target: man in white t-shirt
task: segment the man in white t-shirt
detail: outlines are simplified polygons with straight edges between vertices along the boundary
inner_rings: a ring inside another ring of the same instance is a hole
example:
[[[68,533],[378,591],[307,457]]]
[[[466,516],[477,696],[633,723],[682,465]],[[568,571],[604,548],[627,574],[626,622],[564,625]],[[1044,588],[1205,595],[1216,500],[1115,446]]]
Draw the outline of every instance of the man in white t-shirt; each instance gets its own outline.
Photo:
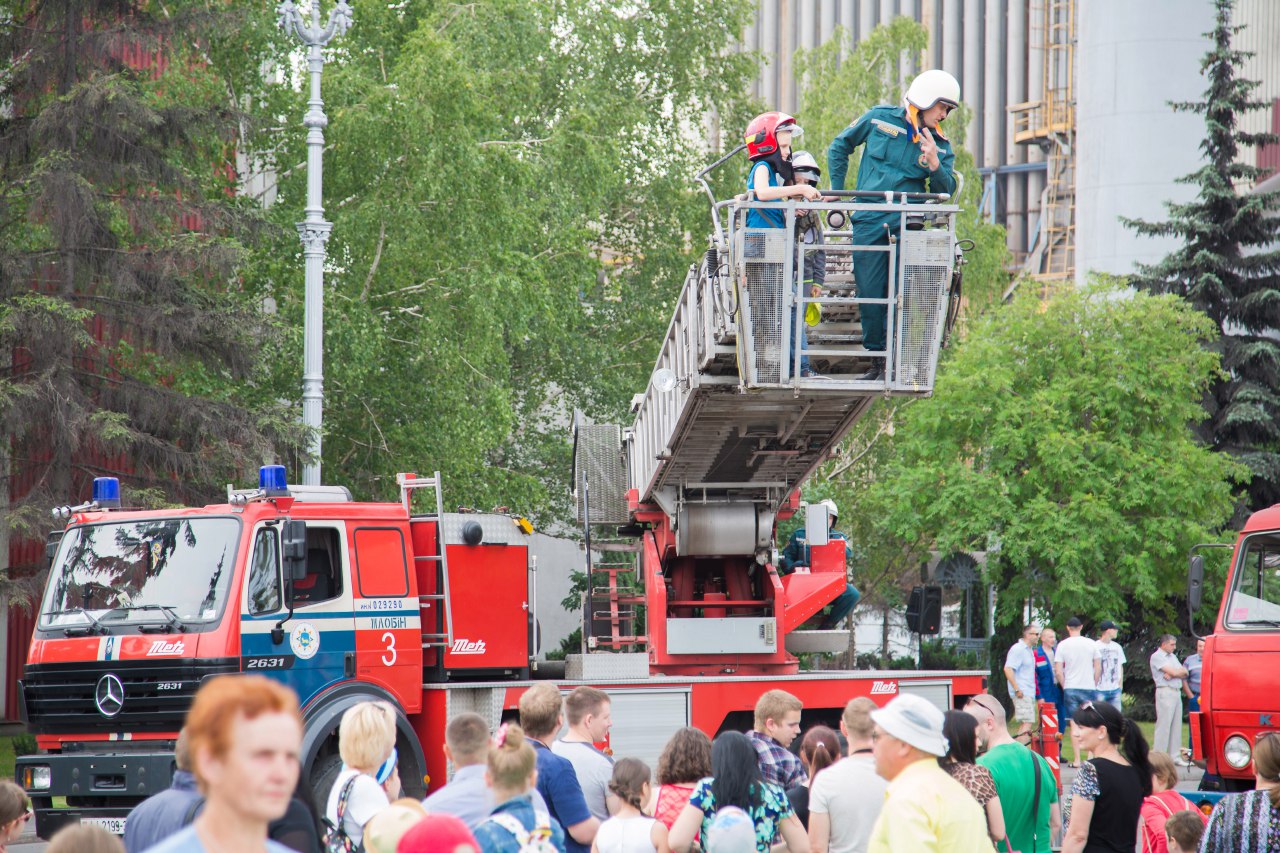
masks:
[[[1064,692],[1063,712],[1060,722],[1062,730],[1069,731],[1069,724],[1076,710],[1083,702],[1097,700],[1097,680],[1100,673],[1100,655],[1095,641],[1082,635],[1082,621],[1073,615],[1067,622],[1069,637],[1059,642],[1055,652],[1055,669]],[[1074,765],[1081,758],[1076,755]]]
[[[1123,666],[1127,661],[1123,648],[1114,641],[1118,633],[1118,626],[1110,620],[1105,620],[1100,625],[1101,633],[1097,643],[1099,658],[1099,673],[1097,681],[1098,701],[1109,702],[1117,711],[1122,711]]]
[[[809,839],[811,853],[866,853],[869,838],[884,801],[888,782],[877,774],[872,749],[872,734],[875,726],[869,714],[878,707],[868,697],[858,697],[848,703],[841,718],[840,729],[848,742],[847,757],[824,770],[813,780],[809,800]]]
[[[551,744],[551,751],[571,762],[590,814],[603,822],[619,809],[619,800],[608,788],[613,772],[613,760],[593,744],[606,741],[611,725],[611,703],[606,692],[587,686],[576,687],[565,699],[564,706],[569,731]]]

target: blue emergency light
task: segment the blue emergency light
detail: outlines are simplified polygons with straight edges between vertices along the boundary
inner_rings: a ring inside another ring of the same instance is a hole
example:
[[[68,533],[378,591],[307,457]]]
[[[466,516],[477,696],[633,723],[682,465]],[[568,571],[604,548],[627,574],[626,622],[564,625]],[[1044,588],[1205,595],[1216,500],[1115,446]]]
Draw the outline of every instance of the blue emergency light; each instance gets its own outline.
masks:
[[[268,496],[275,496],[288,495],[287,476],[285,465],[266,465],[259,468],[259,488]]]
[[[116,508],[121,507],[119,479],[112,477],[94,478],[92,492],[92,501],[100,508]]]

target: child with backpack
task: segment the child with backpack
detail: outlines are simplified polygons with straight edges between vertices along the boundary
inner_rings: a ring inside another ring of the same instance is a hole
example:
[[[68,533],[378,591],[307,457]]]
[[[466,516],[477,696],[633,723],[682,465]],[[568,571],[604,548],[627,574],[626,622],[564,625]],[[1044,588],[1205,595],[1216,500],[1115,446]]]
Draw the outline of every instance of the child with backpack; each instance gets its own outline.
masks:
[[[474,833],[483,853],[564,853],[565,849],[564,832],[559,823],[543,810],[534,808],[531,794],[537,783],[536,755],[519,725],[504,724],[499,730],[488,756],[485,782],[493,790],[495,806],[489,816],[475,828]]]
[[[615,763],[609,789],[618,798],[620,805],[617,813],[601,824],[592,848],[593,853],[670,853],[667,828],[663,823],[644,813],[641,805],[650,801],[651,795],[651,769],[643,762],[634,758],[622,758]]]

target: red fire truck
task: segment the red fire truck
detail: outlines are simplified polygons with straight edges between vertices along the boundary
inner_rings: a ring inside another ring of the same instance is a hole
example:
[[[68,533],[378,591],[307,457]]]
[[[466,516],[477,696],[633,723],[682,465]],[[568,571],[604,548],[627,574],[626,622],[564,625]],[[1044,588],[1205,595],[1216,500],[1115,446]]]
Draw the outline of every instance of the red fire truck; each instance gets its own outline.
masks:
[[[21,688],[23,715],[41,751],[18,759],[17,778],[34,801],[38,835],[46,838],[68,821],[90,821],[121,831],[133,804],[170,784],[173,743],[193,695],[205,679],[227,673],[258,672],[286,683],[299,694],[306,725],[302,761],[321,803],[340,767],[336,729],[343,712],[358,701],[381,698],[396,706],[401,779],[413,797],[446,782],[449,771],[440,747],[447,719],[461,711],[477,711],[496,724],[511,717],[531,678],[552,676],[536,654],[538,573],[567,573],[578,566],[540,566],[530,556],[528,522],[504,514],[444,512],[439,478],[401,474],[398,502],[354,502],[342,488],[288,486],[282,466],[267,466],[256,490],[229,491],[225,503],[153,512],[123,508],[116,480],[96,480],[92,502],[55,511],[67,524],[50,544],[50,571]],[[612,748],[653,761],[675,727],[692,724],[709,733],[750,727],[753,704],[763,691],[782,685],[805,702],[805,724],[834,721],[849,698],[916,692],[949,709],[984,688],[982,672],[800,672],[799,653],[846,648],[848,631],[803,631],[802,624],[845,589],[844,544],[828,537],[826,514],[813,511],[807,521],[810,566],[782,577],[775,568],[776,523],[799,509],[798,487],[879,395],[928,395],[946,320],[955,262],[954,207],[931,197],[879,199],[874,212],[900,214],[902,238],[890,244],[889,341],[883,376],[862,378],[871,359],[862,348],[852,279],[837,261],[853,252],[846,230],[797,247],[790,228],[764,233],[741,227],[752,201],[716,204],[716,233],[706,259],[690,271],[650,386],[637,400],[630,429],[580,424],[575,432],[575,487],[587,536],[609,527],[626,537],[586,549],[635,557],[627,568],[589,560],[584,650],[554,676],[565,689],[586,682],[609,690],[613,703]],[[799,290],[805,253],[825,248],[831,265],[822,297]],[[812,302],[823,306],[823,323],[803,331],[793,326]],[[801,374],[795,334],[804,333],[815,376]],[[815,205],[849,214],[868,207],[860,198]],[[796,205],[778,205],[793,224]]]
[[[1205,761],[1207,774],[1219,776],[1223,791],[1245,790],[1254,787],[1253,746],[1257,739],[1268,732],[1280,731],[1280,678],[1273,662],[1280,645],[1280,505],[1254,513],[1246,523],[1235,544],[1222,601],[1211,634],[1205,638],[1199,711],[1190,713],[1191,737],[1195,758]],[[1189,574],[1189,607],[1194,631],[1194,615],[1201,603],[1204,567],[1201,555],[1191,556]]]

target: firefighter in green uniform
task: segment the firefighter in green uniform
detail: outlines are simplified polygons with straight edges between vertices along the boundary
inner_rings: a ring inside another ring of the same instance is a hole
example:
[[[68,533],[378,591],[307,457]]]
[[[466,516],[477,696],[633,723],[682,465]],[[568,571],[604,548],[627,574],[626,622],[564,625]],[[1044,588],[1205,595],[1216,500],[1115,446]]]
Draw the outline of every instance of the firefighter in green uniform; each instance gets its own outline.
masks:
[[[849,157],[859,145],[866,145],[857,174],[857,191],[954,193],[956,184],[953,171],[954,155],[950,144],[940,129],[940,124],[959,103],[960,87],[954,76],[942,70],[928,70],[913,79],[901,106],[880,105],[867,112],[835,138],[828,149],[828,165],[832,190],[844,190]],[[859,298],[886,298],[889,272],[887,252],[853,251],[853,265]],[[852,226],[852,238],[855,245],[886,246],[898,236],[899,214],[856,213]],[[860,306],[865,350],[882,354],[886,347],[886,305],[864,303]],[[866,380],[883,379],[885,361],[876,357],[872,369],[859,378]]]

